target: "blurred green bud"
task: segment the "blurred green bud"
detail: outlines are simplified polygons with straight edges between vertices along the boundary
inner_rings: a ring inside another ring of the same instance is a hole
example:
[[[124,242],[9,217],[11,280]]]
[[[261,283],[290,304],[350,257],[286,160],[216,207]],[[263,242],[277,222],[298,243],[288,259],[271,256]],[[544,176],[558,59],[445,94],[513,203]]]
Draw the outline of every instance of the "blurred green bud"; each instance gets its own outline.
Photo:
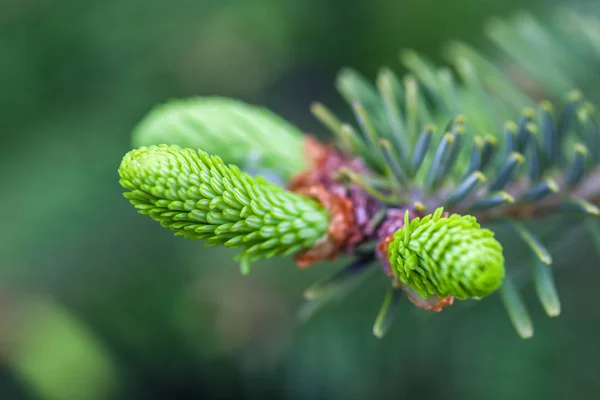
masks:
[[[249,105],[233,99],[215,97],[197,98],[172,100],[156,107],[138,124],[133,133],[133,146],[138,147],[164,144],[175,145],[185,148],[200,149],[219,156],[227,163],[233,163],[243,168],[249,163],[254,168],[272,171],[286,179],[302,171],[307,166],[303,149],[303,133],[297,128],[265,108]]]
[[[175,235],[193,239],[206,239],[208,245],[222,245],[242,249],[240,256],[243,271],[247,273],[249,263],[257,259],[290,254],[309,248],[326,234],[329,222],[327,213],[322,206],[310,199],[287,191],[259,177],[255,178],[240,171],[236,166],[226,166],[219,157],[210,155],[200,150],[183,149],[177,146],[161,145],[135,149],[126,154],[119,167],[120,184],[129,191],[124,194],[141,214],[148,215],[165,227],[174,231]]]
[[[433,295],[440,297],[454,296],[459,299],[479,298],[490,294],[501,286],[504,276],[504,259],[500,243],[494,239],[493,231],[482,229],[473,216],[455,214],[448,217],[442,217],[443,209],[439,207],[434,214],[422,218],[416,218],[410,221],[408,211],[405,216],[405,226],[394,234],[393,239],[389,246],[389,258],[394,274],[405,284],[409,286],[425,299]]]

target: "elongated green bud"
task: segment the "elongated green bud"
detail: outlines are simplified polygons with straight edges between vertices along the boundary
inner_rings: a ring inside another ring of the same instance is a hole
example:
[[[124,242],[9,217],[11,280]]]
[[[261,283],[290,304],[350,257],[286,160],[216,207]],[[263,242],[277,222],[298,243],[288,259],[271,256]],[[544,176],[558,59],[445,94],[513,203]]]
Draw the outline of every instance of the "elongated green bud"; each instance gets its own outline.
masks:
[[[287,191],[266,181],[262,177],[254,178],[233,166],[226,166],[219,157],[210,155],[200,150],[183,149],[177,146],[159,145],[132,150],[124,157],[119,168],[120,184],[129,191],[124,194],[141,214],[148,215],[165,227],[174,231],[176,235],[192,239],[206,239],[208,245],[220,245],[243,248],[240,257],[245,273],[250,262],[260,258],[292,254],[310,247],[326,234],[328,226],[328,214],[320,205],[310,199]]]
[[[200,149],[219,156],[227,163],[233,163],[243,168],[251,164],[252,168],[269,170],[287,178],[302,171],[307,166],[303,150],[303,135],[300,130],[269,110],[256,106],[249,105],[233,99],[214,97],[182,99],[184,100],[172,100],[156,107],[138,124],[133,133],[133,146],[137,147],[163,144],[176,145],[185,148]]]
[[[443,209],[439,207],[434,214],[409,221],[408,211],[405,217],[405,226],[394,234],[393,239],[389,246],[389,259],[394,272],[401,281],[409,286],[425,299],[433,295],[440,297],[454,296],[459,299],[476,298],[492,294],[501,284],[504,277],[504,260],[500,243],[495,239],[492,231],[481,228],[473,216],[455,214],[448,217],[442,217]]]

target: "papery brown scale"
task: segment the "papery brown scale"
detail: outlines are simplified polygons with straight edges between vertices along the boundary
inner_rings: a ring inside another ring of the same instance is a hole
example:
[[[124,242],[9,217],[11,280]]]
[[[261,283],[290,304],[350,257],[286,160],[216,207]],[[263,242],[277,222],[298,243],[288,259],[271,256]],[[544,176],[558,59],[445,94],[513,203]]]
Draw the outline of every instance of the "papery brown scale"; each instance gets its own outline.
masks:
[[[407,285],[401,282],[399,279],[395,278],[392,282],[393,287],[402,289],[407,296],[410,301],[416,306],[420,308],[428,311],[437,312],[441,312],[444,308],[452,305],[454,301],[454,296],[449,296],[442,298],[440,298],[434,295],[430,296],[428,299],[424,299],[417,293],[411,288]]]
[[[394,276],[389,259],[388,252],[389,245],[393,238],[394,233],[404,227],[404,218],[406,210],[407,209],[394,208],[387,210],[385,221],[380,227],[377,232],[378,240],[376,248],[376,254],[380,261],[382,268],[387,275],[391,277]],[[409,215],[410,219],[416,218],[416,213],[409,209]]]
[[[332,146],[328,146],[311,136],[305,135],[303,142],[303,149],[306,160],[307,159],[309,166],[307,170],[293,177],[288,184],[288,189],[292,191],[313,185],[317,183],[321,183],[321,176],[323,167],[331,153],[336,153]]]
[[[361,158],[348,159],[336,150],[334,146],[325,144],[310,136],[306,136],[304,140],[304,152],[309,165],[308,169],[289,180],[288,189],[294,191],[300,188],[320,184],[326,186],[329,190],[341,193],[346,191],[346,185],[339,181],[338,173],[340,169],[345,168],[354,172],[367,174],[370,172]]]
[[[393,239],[393,234],[387,236],[378,242],[376,247],[376,251],[377,255],[380,260],[382,267],[384,271],[388,276],[392,277],[394,276],[391,265],[388,258],[388,252],[389,246]]]
[[[340,181],[339,170],[343,168],[349,169],[355,172],[368,173],[366,166],[360,158],[347,159],[332,146],[324,144],[310,136],[306,136],[304,142],[304,149],[305,155],[309,162],[309,169],[292,178],[288,186],[289,190],[312,198],[321,203],[330,212],[330,224],[327,235],[310,249],[299,254],[295,258],[298,265],[302,268],[325,259],[333,260],[340,251],[353,252],[357,245],[364,241],[368,233],[364,232],[371,219],[378,209],[378,203],[356,185]]]
[[[312,247],[312,248],[298,254],[294,258],[300,268],[304,268],[312,264],[326,259],[330,260],[334,260],[341,249],[361,235],[355,224],[353,205],[351,201],[347,198],[330,192],[322,185],[307,186],[296,190],[295,192],[314,199],[323,205],[330,215],[330,220],[327,234]]]

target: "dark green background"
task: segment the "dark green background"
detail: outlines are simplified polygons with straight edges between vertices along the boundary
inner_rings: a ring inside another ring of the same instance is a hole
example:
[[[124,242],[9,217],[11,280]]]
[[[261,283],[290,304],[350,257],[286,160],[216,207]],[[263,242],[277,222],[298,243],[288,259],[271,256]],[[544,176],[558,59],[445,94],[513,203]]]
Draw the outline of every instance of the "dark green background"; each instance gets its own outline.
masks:
[[[599,262],[588,239],[569,226],[554,227],[550,244],[560,269],[557,278],[564,314],[553,321],[545,316],[529,284],[523,291],[536,325],[535,338],[524,342],[515,335],[497,295],[476,304],[460,304],[439,315],[427,314],[404,302],[397,323],[383,341],[371,336],[371,327],[387,283],[379,274],[342,302],[326,309],[301,326],[295,317],[304,287],[342,264],[321,265],[299,272],[289,260],[272,260],[255,266],[250,277],[241,277],[229,251],[182,240],[135,212],[121,194],[116,171],[122,156],[130,149],[130,129],[155,104],[169,98],[197,95],[225,95],[267,106],[311,133],[325,134],[307,111],[311,100],[322,100],[340,111],[342,104],[332,88],[335,74],[343,66],[352,66],[372,78],[381,64],[401,70],[396,56],[401,48],[411,47],[437,60],[444,41],[457,38],[485,48],[481,32],[485,18],[527,8],[543,14],[557,2],[532,1],[432,0],[382,1],[264,0],[260,1],[154,0],[55,1],[5,0],[0,3],[0,210],[0,399],[66,400],[199,398],[266,399],[544,399],[600,399],[600,319],[598,315]],[[515,246],[507,257],[513,265],[528,268],[522,247]]]

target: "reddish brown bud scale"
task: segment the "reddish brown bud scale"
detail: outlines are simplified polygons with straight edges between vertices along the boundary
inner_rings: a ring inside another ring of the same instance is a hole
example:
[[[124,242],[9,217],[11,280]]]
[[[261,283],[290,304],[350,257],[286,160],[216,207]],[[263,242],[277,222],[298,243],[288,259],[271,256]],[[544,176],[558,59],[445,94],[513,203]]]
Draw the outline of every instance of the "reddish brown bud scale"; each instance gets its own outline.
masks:
[[[292,178],[288,186],[289,190],[309,197],[321,203],[327,210],[330,216],[330,221],[327,235],[310,249],[296,255],[295,260],[301,269],[323,260],[332,260],[336,258],[337,254],[362,242],[365,236],[359,226],[356,216],[355,203],[352,199],[351,190],[333,177],[341,167],[347,167],[358,171],[363,166],[354,160],[346,160],[333,146],[327,145],[310,136],[306,136],[304,142],[305,157],[308,159],[309,169]]]
[[[362,237],[361,232],[357,228],[355,224],[353,206],[352,202],[348,198],[329,192],[323,185],[315,185],[297,189],[296,193],[302,194],[315,200],[322,204],[329,213],[330,219],[327,234],[310,249],[296,255],[294,258],[300,268],[305,268],[315,263],[326,259],[330,260],[334,260],[339,252],[349,243],[355,241],[357,237]]]

